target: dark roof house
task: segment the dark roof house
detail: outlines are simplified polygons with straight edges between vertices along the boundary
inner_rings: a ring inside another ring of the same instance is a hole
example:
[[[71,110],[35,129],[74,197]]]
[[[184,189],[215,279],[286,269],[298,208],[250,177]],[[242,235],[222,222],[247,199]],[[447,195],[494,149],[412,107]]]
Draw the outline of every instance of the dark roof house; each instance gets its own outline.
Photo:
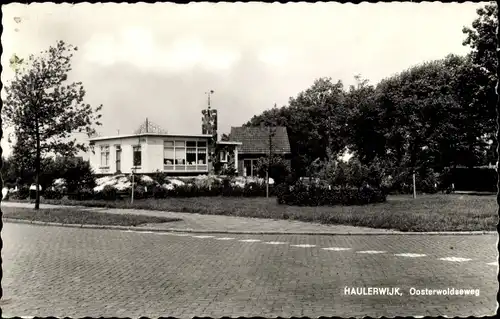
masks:
[[[274,127],[274,134],[271,138],[271,149],[270,146],[270,127],[232,127],[230,132],[229,139],[233,141],[237,141],[241,143],[238,147],[238,174],[244,176],[256,176],[257,174],[256,165],[260,157],[265,156],[270,153],[282,155],[286,158],[291,154],[291,150],[286,127]]]
[[[230,140],[241,142],[242,144],[239,149],[239,154],[267,154],[270,148],[269,143],[269,127],[231,127],[231,131],[229,136]],[[272,152],[275,154],[287,154],[291,153],[290,145],[286,127],[275,127],[275,135],[271,138]]]

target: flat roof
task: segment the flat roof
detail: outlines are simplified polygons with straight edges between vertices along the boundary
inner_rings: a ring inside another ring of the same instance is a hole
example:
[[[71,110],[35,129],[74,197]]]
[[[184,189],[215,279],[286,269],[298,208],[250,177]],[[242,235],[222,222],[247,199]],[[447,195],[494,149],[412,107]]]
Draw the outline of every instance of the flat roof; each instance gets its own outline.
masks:
[[[205,138],[209,138],[213,136],[209,134],[171,134],[149,133],[142,133],[140,134],[134,134],[120,135],[110,136],[94,137],[89,139],[89,141],[100,141],[104,140],[121,139],[135,137],[146,137],[150,136],[161,137],[184,137]]]

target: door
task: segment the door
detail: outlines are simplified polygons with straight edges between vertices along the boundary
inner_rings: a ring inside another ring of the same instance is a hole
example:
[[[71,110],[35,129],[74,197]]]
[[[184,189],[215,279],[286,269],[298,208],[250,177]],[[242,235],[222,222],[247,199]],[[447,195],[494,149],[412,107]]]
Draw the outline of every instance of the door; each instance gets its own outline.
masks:
[[[245,159],[244,162],[244,172],[243,170],[244,175],[249,177],[253,176],[253,172],[252,165],[253,164],[251,159]]]
[[[121,172],[121,149],[117,149],[116,152],[116,170],[117,172]]]

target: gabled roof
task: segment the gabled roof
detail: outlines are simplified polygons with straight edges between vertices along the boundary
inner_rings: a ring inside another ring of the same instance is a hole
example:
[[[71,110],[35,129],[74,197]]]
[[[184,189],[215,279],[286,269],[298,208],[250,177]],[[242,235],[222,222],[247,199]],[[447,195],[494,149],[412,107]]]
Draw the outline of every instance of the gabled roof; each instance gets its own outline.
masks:
[[[231,127],[230,140],[235,141],[242,142],[242,144],[239,148],[239,154],[267,154],[269,151],[269,127]],[[291,153],[290,145],[286,127],[279,127],[274,127],[275,133],[271,140],[272,150],[273,154],[284,154]]]

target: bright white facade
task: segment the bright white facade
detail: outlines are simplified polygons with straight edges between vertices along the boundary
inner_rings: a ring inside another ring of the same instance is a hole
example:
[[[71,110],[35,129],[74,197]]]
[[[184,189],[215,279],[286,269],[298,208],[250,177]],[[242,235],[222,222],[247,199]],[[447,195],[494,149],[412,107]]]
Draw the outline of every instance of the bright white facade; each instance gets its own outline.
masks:
[[[193,135],[180,135],[149,133],[104,137],[97,137],[90,139],[93,150],[89,158],[90,164],[96,174],[130,173],[133,171],[137,173],[152,173],[158,171],[179,175],[204,174],[209,173],[209,141],[212,136],[207,134]]]

